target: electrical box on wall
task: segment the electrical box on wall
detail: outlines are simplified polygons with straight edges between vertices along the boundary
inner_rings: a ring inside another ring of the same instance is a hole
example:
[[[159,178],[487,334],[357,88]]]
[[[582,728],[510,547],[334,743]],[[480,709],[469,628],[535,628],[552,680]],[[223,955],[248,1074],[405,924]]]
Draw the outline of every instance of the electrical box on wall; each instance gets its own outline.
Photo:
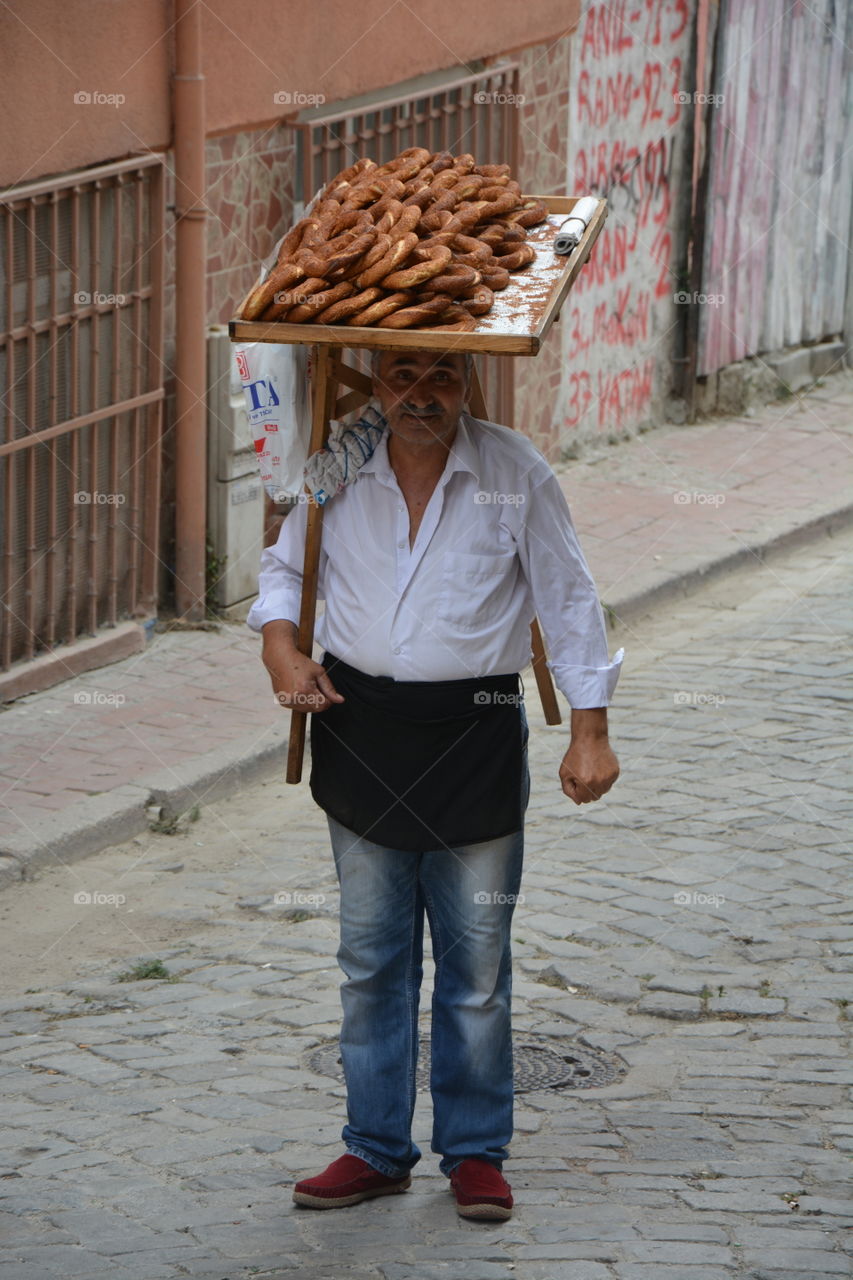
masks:
[[[208,329],[208,381],[207,404],[208,430],[208,527],[210,572],[214,582],[210,594],[217,609],[239,616],[246,613],[257,592],[257,581],[264,529],[264,492],[255,458],[254,443],[245,407],[244,395],[226,325]]]

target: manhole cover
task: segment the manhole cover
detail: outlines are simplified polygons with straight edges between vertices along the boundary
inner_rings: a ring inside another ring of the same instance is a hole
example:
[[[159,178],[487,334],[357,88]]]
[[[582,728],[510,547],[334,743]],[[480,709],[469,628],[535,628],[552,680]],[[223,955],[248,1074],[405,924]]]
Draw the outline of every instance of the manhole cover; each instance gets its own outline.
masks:
[[[556,1045],[553,1038],[519,1034],[513,1037],[514,1083],[515,1093],[557,1088],[586,1089],[608,1085],[622,1078],[627,1070],[626,1064],[618,1056],[572,1042]],[[338,1040],[325,1042],[305,1055],[306,1066],[313,1072],[331,1077],[344,1083]],[[421,1036],[416,1082],[419,1090],[429,1091],[430,1036]]]

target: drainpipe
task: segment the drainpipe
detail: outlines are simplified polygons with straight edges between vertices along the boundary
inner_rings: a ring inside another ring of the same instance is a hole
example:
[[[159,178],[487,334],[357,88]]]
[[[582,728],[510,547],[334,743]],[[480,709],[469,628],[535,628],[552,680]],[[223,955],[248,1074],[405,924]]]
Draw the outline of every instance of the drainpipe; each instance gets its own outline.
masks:
[[[174,84],[174,141],[176,192],[176,342],[175,511],[175,587],[177,615],[189,621],[203,620],[205,613],[207,448],[206,433],[206,350],[205,105],[202,63],[201,4],[196,0],[175,0],[176,54]]]
[[[690,290],[694,295],[702,291],[708,190],[710,166],[711,140],[710,110],[702,102],[709,89],[706,69],[709,34],[711,0],[699,0],[696,27],[696,58],[695,73],[696,97],[693,116],[690,236]],[[699,346],[699,309],[696,301],[691,301],[688,313],[682,394],[688,405],[688,422],[695,422],[698,396],[697,377]],[[716,22],[710,74],[710,89],[716,85],[719,66],[718,52],[725,19],[725,0],[716,0]]]

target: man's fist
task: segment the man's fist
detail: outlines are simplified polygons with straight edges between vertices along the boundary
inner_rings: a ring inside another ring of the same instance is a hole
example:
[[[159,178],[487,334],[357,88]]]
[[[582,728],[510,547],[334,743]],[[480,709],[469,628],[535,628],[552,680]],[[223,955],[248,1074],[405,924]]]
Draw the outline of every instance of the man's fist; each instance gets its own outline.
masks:
[[[559,772],[563,792],[578,805],[597,800],[609,790],[618,778],[620,770],[616,756],[606,740],[600,741],[589,740],[578,743],[573,742],[563,759]]]
[[[309,656],[301,653],[296,644],[296,626],[290,621],[278,620],[267,624],[262,628],[263,644],[263,662],[270,675],[275,698],[280,706],[306,712],[321,712],[334,703],[341,703],[345,700],[336,690],[324,667]]]
[[[609,790],[618,778],[620,770],[617,758],[609,744],[606,708],[573,709],[571,715],[572,738],[569,747],[558,770],[563,791],[575,804],[579,805],[597,800]]]

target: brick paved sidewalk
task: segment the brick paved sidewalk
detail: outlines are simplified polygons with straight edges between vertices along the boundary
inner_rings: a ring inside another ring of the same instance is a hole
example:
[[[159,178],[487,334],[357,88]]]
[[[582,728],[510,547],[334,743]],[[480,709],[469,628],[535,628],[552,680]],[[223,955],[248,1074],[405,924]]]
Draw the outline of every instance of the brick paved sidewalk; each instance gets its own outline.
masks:
[[[829,512],[843,510],[851,502],[851,450],[853,446],[853,374],[844,374],[808,395],[773,404],[753,414],[696,426],[655,430],[623,446],[613,446],[596,462],[573,464],[560,477],[603,601],[624,615],[717,566],[729,568],[735,558],[749,559],[752,551],[822,522]]]
[[[289,718],[276,710],[259,660],[259,640],[240,625],[224,625],[219,632],[159,633],[143,653],[17,701],[2,711],[0,757],[0,876],[19,878],[23,859],[35,865],[76,856],[142,830],[146,800],[152,792],[176,808],[226,792],[245,776],[247,767],[267,761],[285,744]],[[608,450],[597,459],[557,468],[603,601],[619,617],[630,617],[708,573],[795,534],[816,533],[837,522],[849,498],[850,455],[853,432],[853,374],[844,373],[811,392],[746,416],[697,426],[660,429]]]

